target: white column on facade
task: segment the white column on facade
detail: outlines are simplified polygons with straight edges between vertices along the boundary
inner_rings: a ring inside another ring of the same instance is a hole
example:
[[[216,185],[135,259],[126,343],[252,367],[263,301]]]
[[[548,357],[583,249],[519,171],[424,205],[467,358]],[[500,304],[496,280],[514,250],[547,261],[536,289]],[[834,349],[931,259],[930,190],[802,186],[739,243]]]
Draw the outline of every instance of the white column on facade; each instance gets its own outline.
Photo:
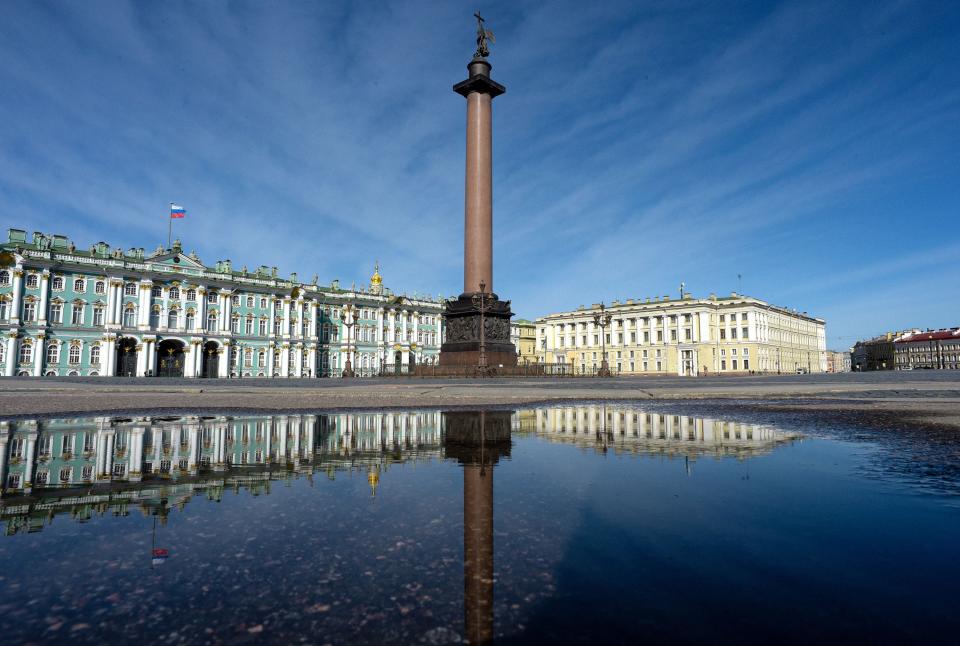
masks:
[[[155,375],[157,367],[156,368],[157,351],[158,345],[155,339],[148,339],[147,365],[147,369],[151,375]]]
[[[221,334],[225,334],[231,331],[231,304],[232,300],[231,293],[226,290],[221,290],[218,295],[219,315],[219,322],[217,328]]]
[[[26,436],[26,449],[24,461],[24,471],[23,486],[24,490],[29,490],[32,485],[33,472],[34,468],[35,448],[38,434],[37,431],[31,431]]]
[[[122,293],[116,286],[117,279],[113,277],[107,277],[107,283],[108,287],[107,294],[107,305],[105,323],[107,327],[114,325],[118,322],[117,314],[119,310],[118,306],[118,302]]]
[[[319,302],[313,298],[309,303],[310,313],[310,323],[309,338],[314,339],[316,338],[319,332],[318,321]]]
[[[7,345],[6,352],[6,362],[4,372],[5,376],[13,376],[15,373],[15,369],[18,359],[18,340],[16,332],[14,331],[8,334],[6,341]]]
[[[45,349],[45,336],[43,333],[36,335],[34,344],[33,369],[33,376],[38,377],[42,375],[42,371]]]
[[[195,474],[198,469],[199,451],[200,435],[198,422],[193,422],[188,430],[189,453],[188,456],[188,470],[191,474]]]
[[[289,377],[289,359],[290,347],[289,343],[283,343],[281,353],[280,359],[281,363],[280,368],[280,377]]]
[[[188,378],[196,377],[196,356],[198,352],[199,345],[199,341],[194,339],[188,340],[186,355],[185,354],[184,376]]]
[[[143,437],[145,430],[141,427],[131,429],[129,436],[127,476],[130,481],[139,481],[142,473],[143,453]]]
[[[115,446],[115,437],[116,433],[114,429],[111,428],[106,430],[106,436],[105,451],[103,463],[104,467],[104,473],[105,479],[110,480],[112,476]]]
[[[221,347],[217,351],[219,355],[218,368],[218,376],[221,378],[225,378],[229,376],[229,372],[231,365],[231,346],[229,341],[225,341]]]
[[[276,297],[271,295],[269,298],[269,313],[268,326],[267,333],[269,338],[274,338],[274,327],[276,315]]]
[[[311,377],[317,377],[317,345],[312,343],[307,347],[308,357],[308,375]]]
[[[48,316],[47,313],[49,298],[49,289],[50,273],[48,269],[44,269],[41,275],[40,284],[40,297],[39,306],[37,314],[39,325],[46,325]]]
[[[0,422],[0,494],[6,488],[7,476],[8,454],[9,422]]]
[[[413,323],[413,341],[419,343],[419,319],[420,313],[416,311],[412,311],[411,315]]]
[[[267,364],[266,373],[268,377],[274,377],[274,362],[275,358],[274,353],[275,349],[275,345],[273,341],[268,343],[266,355],[267,360]]]
[[[11,303],[11,308],[9,318],[9,322],[13,324],[19,324],[21,313],[23,278],[24,274],[22,264],[18,263],[13,269],[12,274],[13,278],[12,282]]]
[[[139,298],[138,325],[141,329],[145,329],[149,324],[151,299],[152,281],[144,279],[140,282],[139,289]]]
[[[388,313],[388,324],[389,330],[387,342],[392,344],[396,342],[396,327],[397,311],[394,309],[390,309]]]
[[[302,376],[302,358],[303,348],[302,344],[298,343],[292,348],[294,353],[293,362],[294,360],[293,376],[298,377]]]
[[[282,313],[281,336],[288,339],[290,335],[291,307],[291,302],[289,298],[284,298],[282,302]]]
[[[286,455],[288,424],[288,415],[281,415],[277,423],[278,431],[278,438],[277,449],[278,461],[282,463],[286,461]]]
[[[136,369],[136,376],[144,376],[147,367],[146,356],[146,350],[147,346],[145,342],[139,342],[136,347],[137,356]]]
[[[207,311],[207,290],[205,286],[197,286],[197,308],[194,321],[194,332],[199,334],[205,331]]]

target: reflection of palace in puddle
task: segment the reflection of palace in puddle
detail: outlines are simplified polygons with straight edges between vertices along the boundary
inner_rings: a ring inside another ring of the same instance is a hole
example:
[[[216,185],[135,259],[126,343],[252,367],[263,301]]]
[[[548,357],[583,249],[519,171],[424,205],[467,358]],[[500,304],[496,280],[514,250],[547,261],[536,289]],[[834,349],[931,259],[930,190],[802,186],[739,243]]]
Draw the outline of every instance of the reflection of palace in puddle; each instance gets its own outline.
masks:
[[[194,494],[202,493],[210,499],[219,500],[225,490],[245,488],[256,494],[269,491],[270,482],[323,473],[332,479],[338,471],[366,472],[371,488],[376,488],[381,473],[394,463],[442,457],[441,414],[437,412],[371,414],[179,417],[94,418],[0,422],[0,483],[4,484],[0,513],[8,534],[39,530],[58,513],[69,513],[80,522],[111,510],[115,515],[126,515],[131,507],[140,507],[145,514],[161,513],[174,506],[185,504]]]
[[[619,455],[647,455],[695,459],[702,456],[747,458],[769,453],[781,444],[791,442],[799,438],[800,434],[782,431],[766,425],[723,421],[686,416],[654,413],[622,406],[598,404],[594,405],[558,407],[519,411],[514,417],[514,431],[531,432],[552,441],[568,443],[605,452],[610,450]]]

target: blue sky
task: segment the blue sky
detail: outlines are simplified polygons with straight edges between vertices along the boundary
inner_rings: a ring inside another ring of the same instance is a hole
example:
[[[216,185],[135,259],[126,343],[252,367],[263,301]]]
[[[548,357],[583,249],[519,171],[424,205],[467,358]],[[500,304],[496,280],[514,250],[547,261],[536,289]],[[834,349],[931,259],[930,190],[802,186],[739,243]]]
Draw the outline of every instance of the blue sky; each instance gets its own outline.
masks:
[[[896,327],[960,325],[960,5],[956,2],[512,2],[479,5],[498,39],[492,50],[493,76],[508,88],[494,103],[495,284],[519,315],[529,318],[598,301],[675,294],[682,280],[695,295],[736,291],[740,273],[743,292],[825,318],[831,348]],[[461,288],[465,100],[452,92],[473,52],[475,2],[53,2],[10,0],[0,8],[0,211],[2,225],[67,234],[82,247],[101,239],[115,245],[154,247],[166,239],[168,202],[177,201],[189,210],[174,231],[209,264],[227,256],[237,265],[277,265],[282,273],[364,284],[379,258],[387,285],[398,291],[453,295]]]

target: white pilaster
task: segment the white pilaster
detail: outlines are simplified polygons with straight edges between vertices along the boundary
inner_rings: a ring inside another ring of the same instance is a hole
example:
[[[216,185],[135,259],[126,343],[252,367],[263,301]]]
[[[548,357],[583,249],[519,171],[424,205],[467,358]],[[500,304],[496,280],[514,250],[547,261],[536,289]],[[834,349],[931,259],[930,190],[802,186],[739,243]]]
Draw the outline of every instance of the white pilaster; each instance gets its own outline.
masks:
[[[225,341],[221,348],[218,349],[219,358],[218,365],[218,376],[221,378],[227,378],[229,375],[230,365],[230,351],[231,349],[229,341]]]
[[[40,284],[40,295],[39,308],[37,313],[39,325],[46,325],[48,316],[47,313],[49,297],[49,287],[50,273],[48,269],[44,269],[41,275]]]
[[[6,352],[6,362],[4,372],[5,376],[13,376],[15,373],[15,369],[18,359],[18,339],[15,331],[8,334],[6,341],[7,345]]]
[[[17,263],[12,272],[13,279],[11,297],[12,295],[11,308],[9,318],[9,322],[13,324],[20,324],[22,298],[23,278],[24,274],[22,264]]]
[[[36,335],[34,344],[33,369],[33,376],[38,377],[42,375],[42,371],[45,349],[45,336],[43,333]]]

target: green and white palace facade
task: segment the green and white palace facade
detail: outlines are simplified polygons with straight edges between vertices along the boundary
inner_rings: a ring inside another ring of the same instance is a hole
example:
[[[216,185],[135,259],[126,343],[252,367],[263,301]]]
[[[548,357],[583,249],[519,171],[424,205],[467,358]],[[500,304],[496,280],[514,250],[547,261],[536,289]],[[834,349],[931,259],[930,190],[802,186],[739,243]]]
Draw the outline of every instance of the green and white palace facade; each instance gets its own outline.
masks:
[[[298,281],[296,274],[281,279],[273,267],[235,270],[228,259],[206,267],[195,253],[185,254],[179,241],[148,254],[141,248],[121,250],[101,242],[81,251],[65,236],[9,230],[7,242],[0,245],[0,374],[7,376],[149,376],[172,377],[340,377],[349,357],[356,374],[363,376],[385,371],[407,371],[415,365],[436,363],[442,341],[442,299],[396,295],[384,286],[377,266],[368,287],[343,289],[337,280],[326,286]]]

